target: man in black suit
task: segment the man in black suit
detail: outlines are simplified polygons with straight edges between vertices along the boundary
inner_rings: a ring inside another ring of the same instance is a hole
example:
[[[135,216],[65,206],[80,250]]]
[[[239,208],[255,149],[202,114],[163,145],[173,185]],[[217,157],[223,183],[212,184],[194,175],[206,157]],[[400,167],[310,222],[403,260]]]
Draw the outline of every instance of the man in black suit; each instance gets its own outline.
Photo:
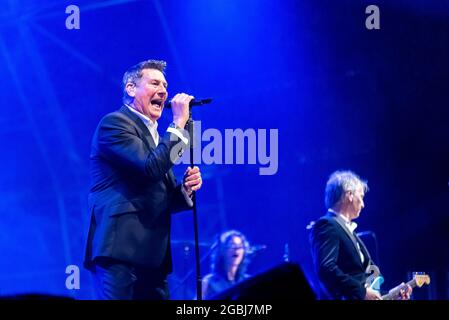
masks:
[[[364,206],[364,196],[368,189],[366,182],[361,180],[357,175],[350,171],[336,171],[330,177],[325,188],[325,202],[328,213],[314,223],[310,237],[314,262],[315,267],[326,298],[336,299],[379,300],[380,296],[378,292],[365,287],[366,271],[371,262],[371,258],[364,244],[354,231],[357,225],[352,221],[358,217]]]
[[[322,298],[327,299],[370,300],[381,300],[379,292],[365,285],[367,277],[367,269],[373,263],[370,255],[363,242],[354,231],[357,225],[353,220],[359,217],[361,211],[364,207],[364,196],[368,189],[367,183],[354,173],[350,171],[336,171],[330,177],[326,185],[325,194],[325,205],[328,210],[327,214],[315,222],[311,231],[310,238],[314,263],[320,281]],[[411,287],[409,286],[400,292],[399,299],[409,299],[411,292]]]
[[[167,96],[167,82],[164,75],[165,61],[148,60],[131,67],[123,76],[123,106],[117,111],[109,114],[102,118],[93,137],[90,159],[92,182],[88,200],[91,218],[85,254],[84,266],[91,271],[94,277],[98,299],[169,299],[167,276],[172,270],[170,239],[171,213],[187,210],[192,206],[191,193],[201,188],[202,182],[200,171],[197,167],[187,169],[184,175],[182,184],[177,185],[171,168],[183,153],[188,144],[188,136],[184,130],[189,114],[189,103],[194,97],[183,93],[175,95],[171,101],[173,121],[163,136],[159,137],[157,129],[157,121],[161,116]]]

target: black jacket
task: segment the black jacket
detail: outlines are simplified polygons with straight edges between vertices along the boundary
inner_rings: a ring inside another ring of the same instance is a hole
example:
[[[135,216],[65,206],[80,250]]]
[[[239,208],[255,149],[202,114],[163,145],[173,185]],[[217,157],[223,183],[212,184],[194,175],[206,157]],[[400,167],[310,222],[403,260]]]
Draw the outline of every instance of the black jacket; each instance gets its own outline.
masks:
[[[86,247],[84,264],[86,268],[90,268],[95,257],[110,257],[131,263],[160,268],[167,273],[171,272],[170,228],[171,220],[170,213],[189,209],[179,184],[178,187],[171,169],[175,160],[171,161],[170,154],[175,154],[179,157],[187,146],[175,135],[167,132],[156,147],[149,131],[141,119],[124,105],[120,110],[107,115],[100,121],[93,138],[90,159],[91,187],[88,199],[89,210],[91,218]]]
[[[328,211],[328,214],[316,221],[312,229],[310,236],[311,245],[314,264],[318,277],[327,297],[333,299],[345,299],[360,300],[364,299],[366,292],[365,286],[366,276],[366,269],[371,262],[371,258],[368,251],[362,241],[356,234],[354,236],[346,227],[341,218]],[[359,253],[357,249],[357,241],[364,256],[364,263],[362,264]]]

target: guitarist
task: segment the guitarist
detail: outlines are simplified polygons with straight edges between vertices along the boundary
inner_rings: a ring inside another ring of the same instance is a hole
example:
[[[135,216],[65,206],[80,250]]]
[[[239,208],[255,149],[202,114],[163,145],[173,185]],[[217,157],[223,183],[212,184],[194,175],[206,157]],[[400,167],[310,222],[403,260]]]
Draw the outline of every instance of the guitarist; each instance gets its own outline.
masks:
[[[367,276],[366,270],[373,263],[367,248],[354,231],[357,225],[353,220],[359,217],[361,211],[364,207],[364,196],[368,189],[366,181],[361,180],[358,175],[350,171],[336,171],[330,176],[325,189],[325,205],[328,210],[327,214],[316,221],[311,230],[310,239],[313,260],[320,283],[324,299],[353,300],[382,300],[381,295],[377,291],[365,286]],[[409,299],[412,289],[409,285],[398,294],[399,299]]]

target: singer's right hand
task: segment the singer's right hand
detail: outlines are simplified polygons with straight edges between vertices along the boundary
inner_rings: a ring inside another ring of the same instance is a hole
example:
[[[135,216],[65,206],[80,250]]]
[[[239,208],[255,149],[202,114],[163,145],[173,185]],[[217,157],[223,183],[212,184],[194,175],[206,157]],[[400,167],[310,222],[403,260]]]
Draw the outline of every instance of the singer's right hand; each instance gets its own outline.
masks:
[[[183,93],[177,93],[171,100],[171,106],[173,114],[173,122],[178,126],[182,128],[184,128],[189,118],[189,105],[190,101],[194,99],[194,97],[190,95]]]

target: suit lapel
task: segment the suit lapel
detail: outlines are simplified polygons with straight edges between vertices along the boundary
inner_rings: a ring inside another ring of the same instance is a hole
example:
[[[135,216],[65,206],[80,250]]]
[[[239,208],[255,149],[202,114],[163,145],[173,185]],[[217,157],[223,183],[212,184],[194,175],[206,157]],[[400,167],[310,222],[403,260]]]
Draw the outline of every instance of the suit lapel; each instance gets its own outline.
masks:
[[[367,254],[367,251],[363,243],[356,238],[355,233],[352,233],[347,227],[344,220],[339,216],[329,211],[328,214],[331,218],[335,220],[342,228],[350,239],[353,244],[354,248],[357,253],[358,256],[359,254],[359,250],[357,246],[358,241],[365,250],[365,252],[361,249],[365,257],[365,262],[369,260],[369,254],[368,257],[365,253],[366,252]],[[358,259],[358,260],[362,266],[364,266],[363,265],[360,259]]]
[[[156,145],[151,134],[149,130],[140,118],[135,114],[126,106],[122,106],[119,111],[125,114],[135,123],[143,141],[144,141],[149,149],[154,150],[156,147]],[[172,188],[176,187],[176,181],[173,174],[171,168],[168,173],[164,175],[163,180],[167,186]]]
[[[120,112],[124,113],[125,114],[135,123],[138,130],[140,132],[144,142],[145,142],[150,149],[155,149],[156,145],[151,135],[149,130],[138,116],[131,111],[129,110],[127,106],[122,106],[120,110]]]

